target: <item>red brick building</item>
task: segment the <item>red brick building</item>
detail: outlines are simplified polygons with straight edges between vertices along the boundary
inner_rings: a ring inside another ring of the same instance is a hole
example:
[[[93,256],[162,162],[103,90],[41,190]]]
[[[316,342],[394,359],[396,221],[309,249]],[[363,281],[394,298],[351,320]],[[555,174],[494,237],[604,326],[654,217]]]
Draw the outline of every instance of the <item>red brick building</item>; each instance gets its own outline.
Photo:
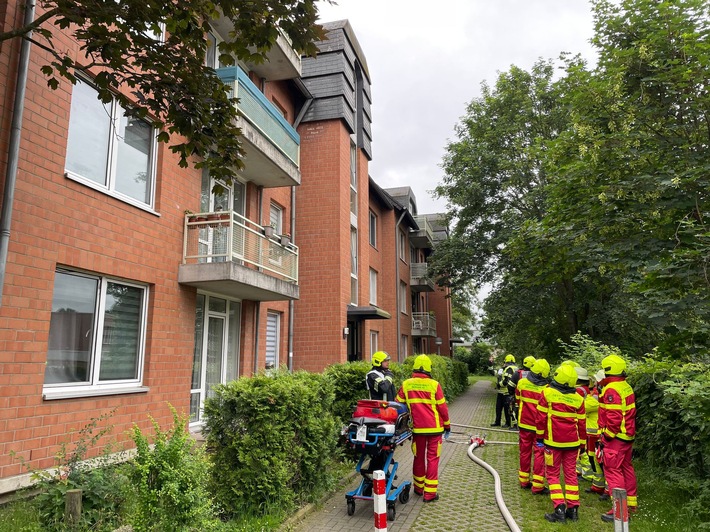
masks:
[[[0,54],[0,178],[4,187],[0,232],[8,236],[0,315],[0,493],[29,484],[29,477],[11,451],[35,469],[52,466],[60,444],[92,419],[111,412],[112,439],[128,444],[126,431],[135,423],[150,431],[149,413],[161,426],[173,422],[168,404],[190,415],[191,428],[199,432],[202,406],[213,385],[280,366],[317,371],[332,363],[370,357],[372,346],[405,356],[419,349],[435,352],[428,337],[413,341],[410,259],[394,261],[401,238],[406,252],[423,225],[368,177],[371,152],[369,76],[363,54],[347,21],[331,25],[331,40],[321,43],[322,53],[313,65],[299,57],[282,37],[266,63],[221,68],[213,55],[206,60],[241,99],[239,125],[244,133],[245,165],[223,195],[214,193],[216,181],[192,167],[182,169],[166,144],[157,144],[151,122],[125,118],[116,102],[101,104],[92,85],[92,71],[80,73],[80,82],[49,90],[39,68],[50,60],[46,52],[33,45],[29,58],[26,94],[18,92],[19,39],[4,42]],[[22,15],[18,1],[0,5],[2,32],[19,26]],[[430,300],[423,309],[435,311],[443,355],[451,325],[438,320],[445,312]],[[18,139],[11,128],[18,104],[24,110],[17,154],[11,148]],[[209,38],[214,42],[227,37],[228,31],[216,20]],[[328,71],[350,88],[333,96]],[[54,37],[63,49],[78,49],[67,36]],[[370,245],[371,213],[375,214],[376,245]],[[107,442],[102,440],[92,452],[96,455]]]

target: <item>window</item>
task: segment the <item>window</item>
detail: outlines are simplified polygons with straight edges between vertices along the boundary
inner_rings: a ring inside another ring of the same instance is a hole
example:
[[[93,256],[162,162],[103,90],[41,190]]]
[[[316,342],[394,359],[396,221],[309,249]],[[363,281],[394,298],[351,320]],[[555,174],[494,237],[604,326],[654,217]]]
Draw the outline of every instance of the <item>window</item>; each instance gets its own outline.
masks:
[[[352,225],[357,225],[357,212],[358,214],[357,203],[358,186],[357,179],[357,151],[355,143],[351,140],[350,151],[350,203],[351,221]]]
[[[404,314],[408,314],[407,309],[407,287],[406,283],[400,281],[400,291],[399,295],[400,307],[400,312]]]
[[[377,245],[377,216],[370,210],[369,217],[369,242],[371,246],[376,247]]]
[[[139,206],[153,206],[155,183],[155,156],[156,138],[152,126],[146,121],[125,116],[125,112],[115,100],[105,104],[98,100],[96,91],[90,84],[79,79],[73,90],[72,96],[65,168],[67,176]]]
[[[282,234],[283,230],[283,209],[276,204],[272,203],[270,204],[269,219],[269,223],[274,229],[277,234]]]
[[[377,284],[378,275],[376,271],[370,268],[370,304],[377,305]]]
[[[280,367],[279,366],[280,325],[281,317],[280,313],[269,312],[267,314],[266,343],[266,357],[265,366],[266,370],[273,369]]]
[[[378,347],[378,331],[370,331],[370,350],[371,354],[373,354],[379,350]]]
[[[408,355],[408,336],[406,335],[402,335],[401,338],[401,342],[400,351],[402,359],[405,359]]]
[[[51,388],[56,391],[69,387],[74,390],[78,387],[101,389],[102,388],[140,384],[142,379],[148,293],[146,287],[117,281],[112,279],[64,270],[57,270],[55,276],[47,359],[44,379],[45,389]]]
[[[356,306],[358,302],[358,254],[357,231],[356,227],[351,227],[351,287],[350,302]]]
[[[406,254],[405,256],[406,248],[406,240],[405,235],[402,231],[398,231],[398,250],[399,258],[404,262],[406,262]]]

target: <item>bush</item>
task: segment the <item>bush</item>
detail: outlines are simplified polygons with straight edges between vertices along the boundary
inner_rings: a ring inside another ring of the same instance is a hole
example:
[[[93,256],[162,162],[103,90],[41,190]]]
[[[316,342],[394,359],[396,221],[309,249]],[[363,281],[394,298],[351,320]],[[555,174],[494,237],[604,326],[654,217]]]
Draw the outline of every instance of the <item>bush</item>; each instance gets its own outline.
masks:
[[[462,362],[453,360],[450,358],[432,354],[428,355],[432,362],[432,378],[438,381],[441,385],[448,403],[455,398],[463,393],[468,388],[468,367]],[[417,355],[409,356],[400,366],[402,374],[402,380],[411,377],[413,363]]]
[[[338,422],[345,423],[351,416],[358,399],[365,399],[369,397],[366,387],[365,378],[372,366],[369,362],[361,361],[340,364],[336,364],[329,366],[324,370],[323,375],[330,383],[334,391],[334,400],[332,410]],[[391,368],[394,372],[395,363],[391,362]]]
[[[291,373],[279,371],[272,374],[243,378],[215,387],[215,396],[205,402],[205,431],[213,465],[213,490],[221,511],[227,516],[244,513],[264,515],[269,512],[288,512],[301,502],[311,500],[333,483],[331,462],[338,457],[336,449],[339,426],[332,412],[335,397],[332,382],[322,375],[303,372]]]
[[[212,503],[207,490],[207,480],[210,475],[210,465],[201,449],[197,446],[187,431],[187,416],[180,416],[172,407],[174,424],[171,430],[164,432],[151,417],[155,432],[152,449],[148,438],[143,434],[138,426],[134,426],[132,437],[136,445],[137,455],[134,460],[132,475],[136,492],[136,511],[134,529],[138,531],[165,531],[182,530],[188,527],[203,529],[212,518]]]
[[[454,360],[462,362],[467,365],[469,373],[473,375],[478,375],[489,374],[489,368],[490,364],[489,360],[492,352],[492,346],[485,343],[472,344],[471,348],[465,347],[455,347]]]

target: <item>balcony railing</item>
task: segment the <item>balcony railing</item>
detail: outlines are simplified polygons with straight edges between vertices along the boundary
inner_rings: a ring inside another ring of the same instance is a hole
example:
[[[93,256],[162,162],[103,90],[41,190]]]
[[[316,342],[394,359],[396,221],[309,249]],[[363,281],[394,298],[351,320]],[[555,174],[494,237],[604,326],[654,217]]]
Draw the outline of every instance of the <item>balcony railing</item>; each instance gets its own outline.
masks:
[[[433,280],[428,275],[428,263],[411,263],[410,268],[410,286],[413,291],[422,292],[432,292],[436,289]]]
[[[414,219],[420,229],[417,231],[412,231],[410,234],[410,240],[415,247],[422,248],[429,248],[433,247],[434,237],[433,229],[425,216],[413,216]]]
[[[423,337],[421,336],[436,337],[436,318],[427,312],[412,312],[412,336]]]
[[[216,72],[221,80],[232,87],[232,92],[231,96],[239,98],[238,109],[244,118],[252,125],[298,168],[300,153],[300,137],[293,127],[288,123],[277,109],[254,84],[243,70],[236,66],[217,69]]]
[[[298,247],[287,241],[290,237],[284,236],[267,237],[263,227],[234,212],[223,211],[185,215],[183,264],[196,264],[235,261],[293,283],[298,283]]]

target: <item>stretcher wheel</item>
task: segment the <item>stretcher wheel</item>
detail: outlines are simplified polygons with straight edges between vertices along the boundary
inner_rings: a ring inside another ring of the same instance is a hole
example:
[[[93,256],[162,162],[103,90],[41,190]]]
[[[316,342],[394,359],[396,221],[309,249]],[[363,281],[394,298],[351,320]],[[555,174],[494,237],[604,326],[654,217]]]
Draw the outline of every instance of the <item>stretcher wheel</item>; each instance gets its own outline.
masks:
[[[399,495],[399,499],[400,503],[404,504],[407,503],[410,497],[410,486],[407,486]]]
[[[394,521],[396,518],[396,510],[394,504],[392,504],[387,507],[387,520],[390,521]]]
[[[347,513],[350,517],[354,514],[355,510],[355,500],[351,499],[347,501]]]

